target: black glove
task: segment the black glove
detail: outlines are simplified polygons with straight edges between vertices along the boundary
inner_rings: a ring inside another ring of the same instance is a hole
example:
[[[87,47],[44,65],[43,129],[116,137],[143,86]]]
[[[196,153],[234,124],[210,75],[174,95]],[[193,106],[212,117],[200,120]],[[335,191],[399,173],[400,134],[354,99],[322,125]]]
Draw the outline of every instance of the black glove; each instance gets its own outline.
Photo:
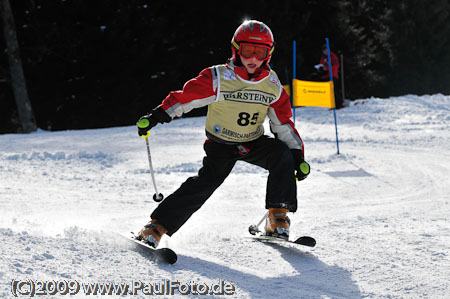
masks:
[[[309,175],[310,171],[310,166],[306,161],[302,161],[299,165],[295,170],[295,176],[298,182],[299,181],[303,180]]]
[[[145,115],[140,118],[137,123],[138,131],[139,136],[147,136],[149,130],[153,127],[158,123],[151,113],[146,115]]]
[[[155,126],[159,123],[166,123],[171,121],[172,120],[170,116],[160,107],[157,107],[150,113],[141,117],[138,121],[137,123],[138,131],[139,136],[147,136],[149,130]]]
[[[304,156],[301,150],[295,149],[291,149],[292,154],[294,159],[294,171],[297,182],[303,180],[309,175],[310,171],[310,167],[308,163],[304,161]]]

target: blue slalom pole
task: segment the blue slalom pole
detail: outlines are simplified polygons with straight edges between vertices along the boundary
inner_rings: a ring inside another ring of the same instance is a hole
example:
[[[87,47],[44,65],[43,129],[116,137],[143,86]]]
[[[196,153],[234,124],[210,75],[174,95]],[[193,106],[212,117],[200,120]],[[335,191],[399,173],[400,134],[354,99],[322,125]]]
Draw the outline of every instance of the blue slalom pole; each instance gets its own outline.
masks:
[[[333,81],[332,70],[331,62],[331,58],[330,51],[329,42],[328,38],[325,38],[327,47],[328,60],[329,72],[330,77],[330,81]],[[340,154],[339,149],[338,133],[337,124],[336,109],[334,106],[333,110],[334,114],[335,128],[336,136],[337,152],[338,156]],[[334,100],[335,100],[334,91],[333,89],[333,94]],[[335,102],[335,106],[336,106],[336,102]]]
[[[292,99],[294,99],[294,86],[293,81],[296,77],[296,42],[294,39],[293,44],[293,70],[292,87]],[[296,112],[296,108],[293,104],[293,115],[294,125],[295,127]]]
[[[331,60],[330,51],[329,42],[328,38],[324,38],[326,39],[327,51],[328,59],[329,71],[330,81],[333,81],[332,72]]]
[[[337,126],[336,110],[335,107],[333,110],[334,114],[335,128],[336,136],[337,152],[338,156],[340,154],[339,149],[338,131]]]

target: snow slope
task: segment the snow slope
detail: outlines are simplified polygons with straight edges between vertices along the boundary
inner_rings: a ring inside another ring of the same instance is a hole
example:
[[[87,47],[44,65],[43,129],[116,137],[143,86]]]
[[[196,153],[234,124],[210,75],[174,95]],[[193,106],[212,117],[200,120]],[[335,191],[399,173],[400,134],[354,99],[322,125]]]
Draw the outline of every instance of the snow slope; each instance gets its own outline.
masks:
[[[11,298],[11,280],[102,282],[126,282],[139,281],[157,283],[167,279],[182,283],[213,284],[222,280],[235,286],[235,294],[227,298],[447,298],[450,291],[450,96],[439,95],[423,96],[408,95],[386,99],[375,98],[353,102],[350,107],[337,111],[341,154],[337,156],[332,112],[322,108],[297,108],[296,126],[305,141],[306,156],[312,168],[309,178],[299,183],[299,211],[291,216],[292,239],[304,234],[314,236],[318,243],[315,249],[259,243],[246,238],[248,225],[257,223],[264,213],[266,171],[244,163],[238,163],[230,176],[199,211],[172,238],[164,237],[162,246],[169,246],[179,254],[179,261],[174,265],[158,264],[137,252],[114,232],[139,231],[157,204],[151,198],[154,192],[150,177],[144,141],[138,137],[134,126],[107,129],[55,132],[40,131],[29,135],[0,135],[0,298]],[[153,128],[150,140],[158,190],[168,196],[188,177],[196,174],[203,156],[204,117],[175,120]],[[76,296],[59,296],[75,298],[85,296],[81,289]],[[176,293],[168,298],[191,297]],[[128,298],[149,297],[139,293]]]

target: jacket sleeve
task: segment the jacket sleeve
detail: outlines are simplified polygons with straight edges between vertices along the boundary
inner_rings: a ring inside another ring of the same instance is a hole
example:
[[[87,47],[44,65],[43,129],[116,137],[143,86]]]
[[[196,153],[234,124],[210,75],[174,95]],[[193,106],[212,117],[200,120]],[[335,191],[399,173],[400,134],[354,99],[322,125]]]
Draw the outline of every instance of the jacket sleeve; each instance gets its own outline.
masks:
[[[160,106],[172,119],[178,116],[178,117],[190,111],[195,108],[203,107],[215,101],[217,89],[217,80],[214,68],[207,68],[202,70],[198,76],[186,82],[182,90],[170,92],[168,96],[165,98]]]
[[[279,139],[285,143],[290,149],[296,149],[300,150],[304,155],[304,149],[303,142],[299,134],[295,128],[294,124],[291,120],[292,114],[292,110],[289,97],[283,88],[280,98],[274,103],[269,106],[269,111],[268,115],[270,120],[270,128],[275,137]]]

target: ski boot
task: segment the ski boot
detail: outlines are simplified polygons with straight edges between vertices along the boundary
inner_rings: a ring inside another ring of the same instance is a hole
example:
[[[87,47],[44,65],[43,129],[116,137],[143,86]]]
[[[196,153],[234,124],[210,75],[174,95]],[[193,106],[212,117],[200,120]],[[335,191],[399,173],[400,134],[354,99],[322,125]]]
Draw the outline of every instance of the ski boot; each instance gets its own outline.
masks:
[[[280,238],[288,240],[289,236],[290,220],[287,214],[288,210],[284,208],[270,208],[266,218],[265,235]]]
[[[139,233],[136,239],[144,242],[155,248],[159,245],[161,238],[167,231],[164,227],[155,220],[151,220],[151,221],[147,223],[144,227]]]

